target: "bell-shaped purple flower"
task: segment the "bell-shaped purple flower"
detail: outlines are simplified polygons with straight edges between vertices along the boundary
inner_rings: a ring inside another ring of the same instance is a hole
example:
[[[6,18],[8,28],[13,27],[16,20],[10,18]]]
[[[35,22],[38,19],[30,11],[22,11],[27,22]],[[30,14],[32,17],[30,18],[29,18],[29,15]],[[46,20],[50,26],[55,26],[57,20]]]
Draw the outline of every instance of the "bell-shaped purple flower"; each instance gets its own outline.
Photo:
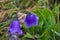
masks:
[[[23,32],[22,31],[20,28],[20,24],[19,20],[13,20],[8,31],[12,34],[18,33],[18,34],[22,35]]]
[[[28,29],[29,28],[32,26],[37,26],[38,24],[38,18],[35,14],[31,13],[29,14],[27,14],[25,20],[24,21]]]

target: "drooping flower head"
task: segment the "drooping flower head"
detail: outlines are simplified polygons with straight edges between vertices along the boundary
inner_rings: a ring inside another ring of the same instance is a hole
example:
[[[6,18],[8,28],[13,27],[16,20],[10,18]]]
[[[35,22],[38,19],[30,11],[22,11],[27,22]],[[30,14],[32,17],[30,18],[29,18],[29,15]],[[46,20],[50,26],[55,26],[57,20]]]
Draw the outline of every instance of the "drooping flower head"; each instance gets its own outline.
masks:
[[[25,25],[26,23],[27,28],[30,28],[32,26],[37,26],[38,24],[38,17],[33,13],[28,13],[26,16],[25,20],[24,21]]]
[[[19,20],[13,20],[8,31],[12,34],[19,33],[17,34],[22,34],[22,30],[20,28],[20,24]]]

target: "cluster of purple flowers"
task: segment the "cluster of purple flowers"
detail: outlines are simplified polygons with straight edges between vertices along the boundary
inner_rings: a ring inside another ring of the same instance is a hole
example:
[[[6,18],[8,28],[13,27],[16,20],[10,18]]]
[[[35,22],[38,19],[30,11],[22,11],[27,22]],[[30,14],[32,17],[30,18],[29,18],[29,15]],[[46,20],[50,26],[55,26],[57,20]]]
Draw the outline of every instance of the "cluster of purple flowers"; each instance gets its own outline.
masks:
[[[27,14],[25,19],[24,22],[27,28],[31,28],[33,26],[37,26],[38,24],[38,17],[33,13],[29,13],[31,14]],[[19,20],[13,20],[10,26],[9,30],[11,34],[15,34],[16,32],[21,35],[23,34],[22,30],[21,29]]]

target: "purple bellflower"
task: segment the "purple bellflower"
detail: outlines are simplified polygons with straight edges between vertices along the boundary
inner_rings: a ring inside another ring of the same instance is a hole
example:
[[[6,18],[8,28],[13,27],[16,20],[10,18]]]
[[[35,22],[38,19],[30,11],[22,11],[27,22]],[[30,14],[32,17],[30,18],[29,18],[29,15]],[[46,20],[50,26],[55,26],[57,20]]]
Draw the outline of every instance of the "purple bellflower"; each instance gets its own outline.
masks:
[[[32,26],[38,26],[38,17],[33,13],[29,13],[31,14],[27,14],[25,19],[24,22],[28,29],[29,28]]]
[[[9,31],[12,35],[13,34],[17,33],[21,35],[22,35],[23,32],[22,31],[20,28],[20,24],[19,20],[13,20],[10,26]]]

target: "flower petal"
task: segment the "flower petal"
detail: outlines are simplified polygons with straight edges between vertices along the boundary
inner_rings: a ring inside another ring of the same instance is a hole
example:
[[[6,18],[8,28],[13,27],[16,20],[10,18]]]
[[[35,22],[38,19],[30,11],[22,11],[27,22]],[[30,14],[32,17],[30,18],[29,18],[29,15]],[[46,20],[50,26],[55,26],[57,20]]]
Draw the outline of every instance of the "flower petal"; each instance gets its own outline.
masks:
[[[8,31],[10,31],[11,34],[15,34],[17,31],[18,35],[21,31],[20,28],[20,24],[19,20],[13,20],[13,22],[12,22]]]
[[[38,24],[38,18],[35,14],[31,13],[32,14],[27,14],[27,15],[24,22],[25,22],[26,26],[29,28],[34,25],[35,26],[39,25]]]
[[[40,19],[36,16],[35,22],[33,24],[34,26],[38,26],[38,19]]]
[[[22,35],[23,33],[23,31],[22,30],[18,30],[18,34]]]
[[[30,23],[26,23],[26,27],[29,28],[33,25]]]

